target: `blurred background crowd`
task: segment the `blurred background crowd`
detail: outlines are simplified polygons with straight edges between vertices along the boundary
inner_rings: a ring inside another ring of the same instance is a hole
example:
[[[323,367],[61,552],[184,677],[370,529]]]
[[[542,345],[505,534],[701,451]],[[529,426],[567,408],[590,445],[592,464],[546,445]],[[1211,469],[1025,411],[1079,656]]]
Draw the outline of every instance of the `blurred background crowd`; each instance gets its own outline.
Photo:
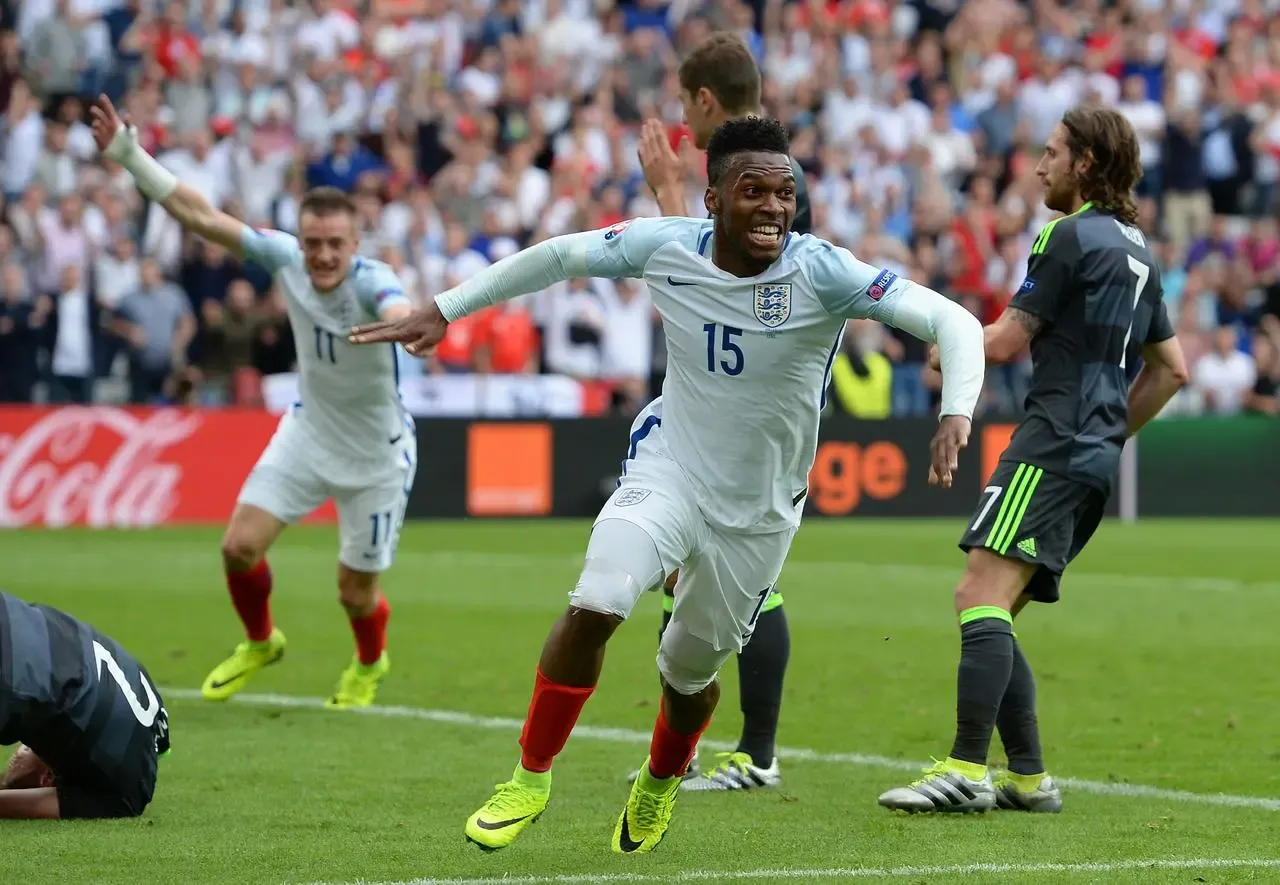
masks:
[[[1195,377],[1169,411],[1276,414],[1280,360],[1280,20],[1276,0],[911,0],[370,0],[0,0],[0,400],[259,403],[262,375],[291,371],[295,352],[282,302],[261,270],[191,237],[136,192],[127,173],[98,160],[87,124],[86,100],[104,91],[139,125],[146,149],[217,205],[254,225],[294,230],[299,197],[309,185],[337,185],[357,195],[364,254],[390,262],[418,302],[540,238],[658,213],[635,157],[639,123],[653,116],[669,122],[671,143],[686,154],[692,206],[700,206],[705,163],[683,137],[676,66],[683,53],[716,29],[741,33],[765,74],[765,111],[790,126],[794,154],[808,175],[816,233],[958,300],[989,323],[1022,281],[1035,232],[1048,220],[1033,171],[1041,146],[1064,110],[1081,100],[1114,104],[1133,122],[1142,143],[1141,223],[1162,261],[1164,295]],[[634,411],[661,383],[665,360],[661,331],[643,283],[578,279],[456,323],[433,359],[403,362],[406,373],[548,373],[610,382],[617,410]],[[874,323],[852,323],[835,370],[834,406],[865,418],[927,414],[936,400],[939,379],[924,367],[925,345]],[[1025,362],[991,370],[982,406],[987,414],[1017,415],[1029,376]]]

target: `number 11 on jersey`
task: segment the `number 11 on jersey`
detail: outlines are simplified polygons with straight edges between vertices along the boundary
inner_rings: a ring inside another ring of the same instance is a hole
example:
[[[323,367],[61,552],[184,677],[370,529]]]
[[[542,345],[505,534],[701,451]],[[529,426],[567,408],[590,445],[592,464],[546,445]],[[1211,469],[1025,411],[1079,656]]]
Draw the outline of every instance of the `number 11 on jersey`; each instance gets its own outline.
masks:
[[[316,359],[322,361],[327,361],[331,363],[336,363],[335,344],[335,335],[316,326],[314,330]],[[327,339],[327,355],[325,344]]]

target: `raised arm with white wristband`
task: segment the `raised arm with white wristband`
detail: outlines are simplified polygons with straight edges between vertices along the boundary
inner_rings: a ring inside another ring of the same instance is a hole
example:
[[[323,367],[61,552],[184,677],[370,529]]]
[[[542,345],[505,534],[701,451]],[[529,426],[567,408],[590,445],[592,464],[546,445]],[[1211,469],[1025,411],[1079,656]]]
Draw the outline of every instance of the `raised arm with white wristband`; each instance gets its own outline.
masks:
[[[226,248],[238,257],[243,257],[244,223],[219,210],[194,189],[179,182],[176,176],[140,146],[136,127],[120,117],[110,100],[104,96],[91,108],[92,130],[96,145],[103,155],[124,167],[133,177],[139,191],[150,200],[159,204],[186,229]]]

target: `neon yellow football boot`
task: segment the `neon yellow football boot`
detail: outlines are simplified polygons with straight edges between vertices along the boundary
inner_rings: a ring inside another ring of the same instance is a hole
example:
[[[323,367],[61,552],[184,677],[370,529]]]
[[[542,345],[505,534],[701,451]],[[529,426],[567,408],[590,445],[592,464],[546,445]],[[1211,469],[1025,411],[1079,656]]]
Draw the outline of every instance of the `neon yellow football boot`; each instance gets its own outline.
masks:
[[[325,700],[324,707],[331,709],[345,709],[370,706],[374,702],[379,684],[389,671],[390,667],[388,654],[384,651],[376,663],[369,665],[362,665],[356,657],[342,674],[333,694]]]
[[[641,853],[653,851],[662,840],[667,832],[682,779],[676,776],[658,780],[652,776],[647,758],[633,784],[627,803],[618,819],[612,839],[612,848],[617,853]]]
[[[260,642],[245,640],[237,645],[232,655],[216,666],[208,675],[202,687],[202,694],[207,701],[225,701],[245,687],[252,676],[264,667],[277,663],[283,656],[286,644],[286,636],[278,629],[273,629],[267,640]]]
[[[551,781],[551,771],[541,773],[528,771],[518,764],[510,781],[497,785],[494,795],[467,820],[465,828],[466,839],[487,852],[510,846],[524,830],[544,813],[549,801]]]

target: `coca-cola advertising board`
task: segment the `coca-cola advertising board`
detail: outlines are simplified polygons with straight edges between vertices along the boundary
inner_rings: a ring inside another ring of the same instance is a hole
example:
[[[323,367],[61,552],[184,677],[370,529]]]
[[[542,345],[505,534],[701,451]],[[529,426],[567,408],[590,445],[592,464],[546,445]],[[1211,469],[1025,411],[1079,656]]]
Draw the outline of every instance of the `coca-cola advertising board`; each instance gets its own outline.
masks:
[[[262,411],[149,408],[0,406],[0,527],[41,526],[138,527],[223,523],[231,515],[239,489],[274,431],[279,417]],[[332,521],[336,515],[330,502],[306,521]]]

